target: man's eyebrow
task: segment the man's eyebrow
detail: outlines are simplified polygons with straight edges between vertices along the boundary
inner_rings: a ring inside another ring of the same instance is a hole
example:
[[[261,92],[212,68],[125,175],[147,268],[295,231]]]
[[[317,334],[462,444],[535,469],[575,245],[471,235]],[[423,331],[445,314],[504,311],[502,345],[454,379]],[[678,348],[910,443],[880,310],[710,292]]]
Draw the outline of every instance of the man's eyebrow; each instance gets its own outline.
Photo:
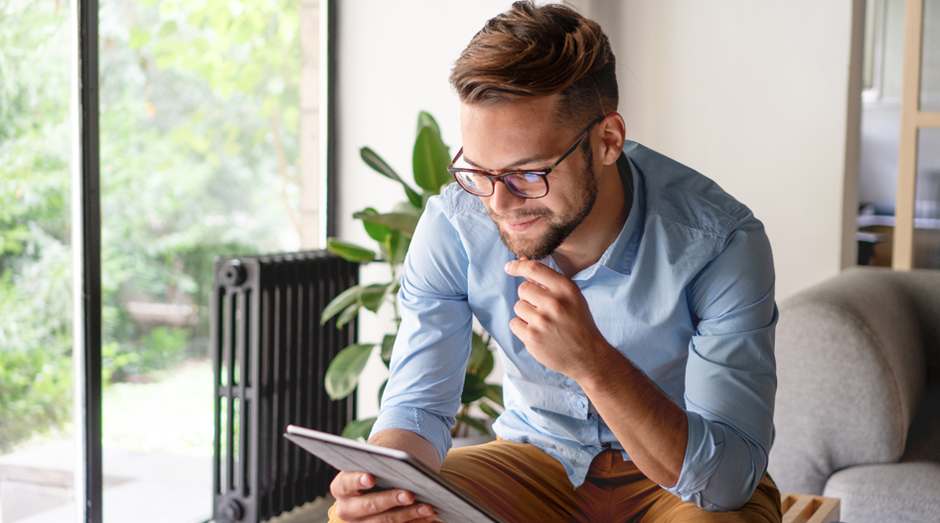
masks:
[[[551,163],[551,158],[546,159],[545,157],[539,156],[532,156],[520,159],[500,170],[511,170],[519,167],[518,166],[537,163],[544,163],[546,167]],[[463,160],[474,168],[487,171],[487,170],[472,160],[464,153],[462,156]]]

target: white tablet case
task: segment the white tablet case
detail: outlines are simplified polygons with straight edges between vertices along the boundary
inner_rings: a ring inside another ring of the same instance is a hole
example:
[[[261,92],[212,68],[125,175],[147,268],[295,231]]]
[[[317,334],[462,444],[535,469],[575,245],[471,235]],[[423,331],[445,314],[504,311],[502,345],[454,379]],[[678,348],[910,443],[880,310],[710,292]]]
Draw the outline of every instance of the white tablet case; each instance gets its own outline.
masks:
[[[405,452],[372,445],[330,434],[289,424],[285,437],[339,470],[368,472],[375,477],[377,487],[381,489],[401,488],[413,492],[417,502],[427,503],[435,507],[440,520],[450,523],[509,523],[445,478]]]

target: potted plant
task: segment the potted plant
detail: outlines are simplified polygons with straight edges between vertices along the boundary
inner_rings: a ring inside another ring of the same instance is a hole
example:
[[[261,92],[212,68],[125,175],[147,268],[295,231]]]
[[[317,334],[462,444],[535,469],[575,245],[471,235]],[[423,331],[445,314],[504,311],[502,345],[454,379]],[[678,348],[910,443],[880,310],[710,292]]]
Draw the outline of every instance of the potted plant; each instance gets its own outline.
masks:
[[[347,260],[359,263],[383,262],[389,266],[390,280],[386,282],[355,286],[343,292],[328,304],[321,317],[321,325],[335,317],[336,328],[341,328],[364,310],[376,313],[384,306],[392,307],[396,332],[389,333],[380,341],[350,345],[337,354],[329,366],[325,376],[325,389],[333,399],[344,399],[356,389],[360,375],[373,351],[378,348],[383,362],[388,368],[400,321],[396,298],[400,286],[402,267],[415,227],[428,199],[453,180],[446,169],[450,161],[448,148],[443,142],[438,124],[431,115],[423,111],[418,115],[417,135],[413,152],[413,177],[418,189],[413,188],[370,148],[363,147],[359,154],[367,165],[380,174],[401,184],[407,200],[398,203],[390,213],[381,213],[370,207],[353,214],[354,218],[361,220],[367,233],[378,245],[377,251],[333,238],[328,238],[328,249]],[[495,365],[489,333],[474,331],[457,422],[451,433],[456,437],[467,436],[471,428],[484,435],[490,434],[487,418],[495,420],[503,406],[501,386],[484,383]],[[356,439],[368,437],[376,417],[353,421],[343,431],[343,436]],[[387,383],[387,379],[379,388],[379,403]],[[476,416],[477,407],[486,417]]]

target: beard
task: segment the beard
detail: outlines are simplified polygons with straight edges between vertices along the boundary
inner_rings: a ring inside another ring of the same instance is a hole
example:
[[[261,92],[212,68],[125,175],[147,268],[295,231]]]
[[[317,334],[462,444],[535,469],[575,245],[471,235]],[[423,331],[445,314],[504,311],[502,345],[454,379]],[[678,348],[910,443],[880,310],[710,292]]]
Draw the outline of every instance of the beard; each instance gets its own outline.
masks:
[[[488,214],[496,225],[501,239],[508,249],[518,258],[525,257],[534,260],[542,259],[553,253],[590,213],[596,201],[598,190],[596,174],[593,170],[593,151],[588,147],[585,156],[585,164],[582,172],[585,183],[575,208],[567,212],[557,213],[544,208],[521,211],[512,215],[512,219],[517,220],[541,217],[549,227],[540,237],[530,238],[515,236],[501,227],[499,223],[507,218],[497,216],[491,209],[487,208]]]

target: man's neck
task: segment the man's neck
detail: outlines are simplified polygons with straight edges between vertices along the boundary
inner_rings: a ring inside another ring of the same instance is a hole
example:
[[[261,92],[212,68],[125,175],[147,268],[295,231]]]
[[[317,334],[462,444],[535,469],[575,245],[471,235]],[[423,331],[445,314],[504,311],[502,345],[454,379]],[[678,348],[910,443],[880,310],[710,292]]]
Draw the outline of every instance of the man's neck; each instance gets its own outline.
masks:
[[[563,274],[570,278],[597,262],[608,248],[617,238],[625,223],[632,204],[626,197],[627,192],[619,172],[617,163],[604,166],[598,181],[598,195],[592,211],[562,244],[551,255]]]

